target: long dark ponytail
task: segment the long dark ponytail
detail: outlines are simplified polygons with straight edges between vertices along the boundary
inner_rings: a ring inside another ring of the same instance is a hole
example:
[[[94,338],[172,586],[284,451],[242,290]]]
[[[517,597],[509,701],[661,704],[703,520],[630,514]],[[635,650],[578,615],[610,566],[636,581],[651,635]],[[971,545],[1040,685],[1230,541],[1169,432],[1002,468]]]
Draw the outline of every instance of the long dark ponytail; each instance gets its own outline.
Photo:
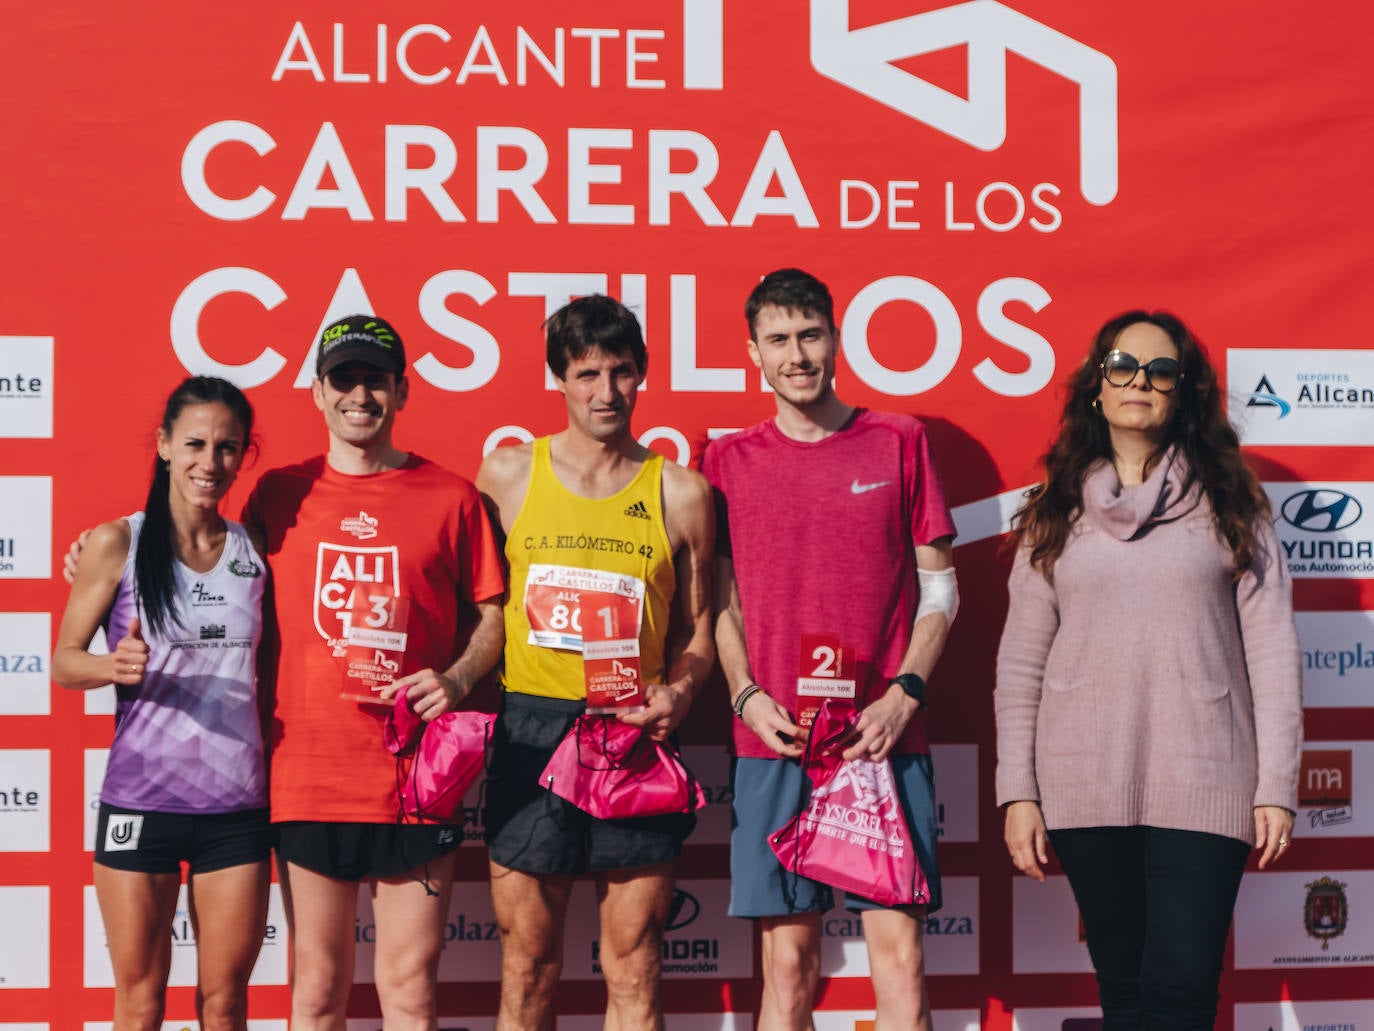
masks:
[[[170,475],[168,462],[155,455],[150,486],[144,508],[144,520],[135,551],[134,570],[135,589],[148,623],[155,633],[164,633],[171,624],[181,625],[175,587],[173,534],[174,530],[170,506]],[[185,379],[168,397],[161,424],[163,435],[170,435],[173,424],[186,407],[199,404],[219,403],[225,406],[239,422],[244,434],[244,447],[248,446],[252,431],[254,414],[251,404],[239,388],[226,380],[213,377],[196,376]]]

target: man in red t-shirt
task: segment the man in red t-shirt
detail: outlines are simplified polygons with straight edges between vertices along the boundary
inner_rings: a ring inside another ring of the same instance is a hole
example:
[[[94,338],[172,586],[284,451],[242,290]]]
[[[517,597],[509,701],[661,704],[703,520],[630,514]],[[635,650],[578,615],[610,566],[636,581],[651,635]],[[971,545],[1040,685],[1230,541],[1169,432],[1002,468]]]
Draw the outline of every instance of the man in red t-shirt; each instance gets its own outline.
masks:
[[[803,732],[821,696],[849,698],[861,714],[845,759],[892,759],[897,791],[929,889],[929,905],[888,908],[850,894],[846,907],[861,912],[880,1026],[930,1030],[922,951],[923,920],[940,905],[940,879],[935,860],[936,818],[928,744],[918,712],[925,707],[925,682],[941,652],[957,603],[951,552],[954,530],[923,426],[912,418],[853,408],[837,398],[832,385],[838,342],[831,296],[823,283],[801,270],[783,269],[763,278],[746,302],[750,355],[775,393],[776,418],[711,442],[703,459],[702,471],[718,492],[716,644],[736,715],[730,913],[761,923],[763,984],[759,1027],[809,1029],[818,977],[822,913],[833,904],[831,888],[785,871],[769,848],[767,837],[795,816],[806,786],[801,764]]]
[[[291,934],[292,1028],[343,1027],[353,979],[357,891],[367,881],[377,922],[375,978],[385,1026],[434,1027],[437,971],[461,829],[447,826],[397,825],[394,760],[383,745],[383,721],[390,706],[356,699],[370,695],[385,703],[404,690],[413,709],[427,722],[456,707],[501,656],[503,576],[496,538],[472,483],[392,444],[393,425],[408,396],[403,345],[386,320],[360,314],[331,323],[322,336],[312,394],[330,435],[327,454],[263,474],[245,508],[244,521],[262,527],[268,544],[279,638],[272,731],[271,804],[283,898]]]

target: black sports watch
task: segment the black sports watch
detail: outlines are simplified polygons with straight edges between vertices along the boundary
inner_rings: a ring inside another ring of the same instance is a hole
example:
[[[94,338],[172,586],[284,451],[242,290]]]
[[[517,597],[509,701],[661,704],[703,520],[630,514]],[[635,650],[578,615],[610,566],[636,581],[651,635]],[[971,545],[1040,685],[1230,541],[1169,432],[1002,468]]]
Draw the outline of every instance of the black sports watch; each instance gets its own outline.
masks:
[[[923,678],[913,673],[903,673],[891,679],[890,684],[897,684],[907,696],[917,702],[919,709],[926,709],[926,684]]]

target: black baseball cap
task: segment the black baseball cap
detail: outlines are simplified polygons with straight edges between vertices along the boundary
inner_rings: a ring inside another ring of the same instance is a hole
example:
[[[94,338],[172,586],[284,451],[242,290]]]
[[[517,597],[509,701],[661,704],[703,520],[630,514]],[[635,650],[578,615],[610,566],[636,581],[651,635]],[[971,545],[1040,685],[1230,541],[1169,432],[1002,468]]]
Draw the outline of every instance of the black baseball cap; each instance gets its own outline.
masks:
[[[361,362],[398,376],[404,372],[406,363],[403,345],[399,335],[386,320],[374,315],[356,314],[339,319],[325,327],[322,333],[316,364],[317,376],[323,377],[332,369],[346,362]]]

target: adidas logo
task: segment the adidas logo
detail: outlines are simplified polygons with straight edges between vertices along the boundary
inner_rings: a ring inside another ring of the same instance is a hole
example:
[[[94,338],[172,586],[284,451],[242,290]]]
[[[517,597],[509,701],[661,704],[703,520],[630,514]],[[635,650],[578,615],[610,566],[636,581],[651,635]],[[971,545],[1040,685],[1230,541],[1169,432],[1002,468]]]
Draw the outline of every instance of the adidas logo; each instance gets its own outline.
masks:
[[[635,502],[624,510],[624,515],[649,520],[651,516],[642,500]]]

